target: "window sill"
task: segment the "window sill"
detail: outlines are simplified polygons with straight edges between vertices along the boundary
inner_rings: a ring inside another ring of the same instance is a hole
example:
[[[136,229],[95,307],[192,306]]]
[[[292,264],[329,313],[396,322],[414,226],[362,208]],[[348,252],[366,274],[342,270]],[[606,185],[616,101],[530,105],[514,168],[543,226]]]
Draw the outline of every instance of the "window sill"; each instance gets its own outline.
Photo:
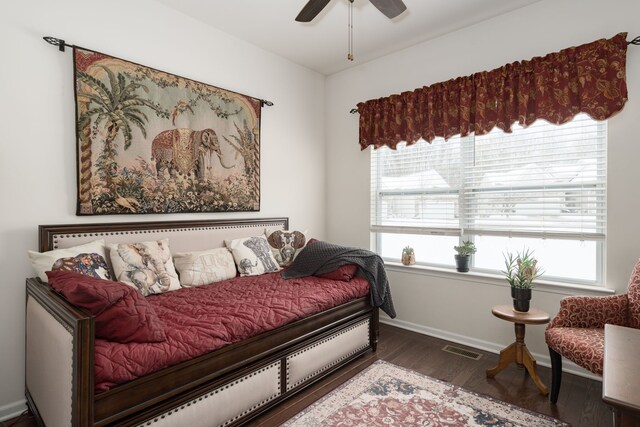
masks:
[[[385,261],[386,270],[410,274],[413,274],[479,283],[496,286],[509,287],[504,277],[498,275],[471,271],[466,273],[458,272],[454,269],[417,265],[406,266],[400,263]],[[565,295],[587,294],[588,295],[610,295],[615,293],[615,290],[596,285],[584,285],[538,280],[534,284],[534,288],[539,291],[544,292]]]

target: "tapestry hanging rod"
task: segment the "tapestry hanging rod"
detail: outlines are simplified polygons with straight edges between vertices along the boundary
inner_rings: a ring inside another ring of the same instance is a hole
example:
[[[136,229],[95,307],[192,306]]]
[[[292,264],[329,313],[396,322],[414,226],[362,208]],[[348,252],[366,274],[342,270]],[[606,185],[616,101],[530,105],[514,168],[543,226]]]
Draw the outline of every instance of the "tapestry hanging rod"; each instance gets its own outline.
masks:
[[[640,36],[638,36],[636,37],[630,41],[627,42],[627,45],[640,45]],[[352,108],[350,111],[351,114],[354,114],[358,113],[358,109],[356,108]]]
[[[66,44],[65,40],[49,36],[44,36],[43,39],[48,43],[52,45],[57,46],[60,52],[65,52],[65,47],[73,48],[77,46],[70,44]],[[274,106],[273,102],[263,99],[259,99],[262,107],[267,106]]]

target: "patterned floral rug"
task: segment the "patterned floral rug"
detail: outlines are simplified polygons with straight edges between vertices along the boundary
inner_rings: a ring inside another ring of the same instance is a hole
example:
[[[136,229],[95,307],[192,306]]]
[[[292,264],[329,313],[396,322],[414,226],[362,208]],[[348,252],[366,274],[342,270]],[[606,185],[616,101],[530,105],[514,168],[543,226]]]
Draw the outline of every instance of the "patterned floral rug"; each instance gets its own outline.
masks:
[[[337,426],[416,426],[442,427],[476,426],[525,427],[570,426],[568,424],[544,415],[535,413],[494,399],[471,392],[453,385],[383,361],[378,361],[359,374],[285,423],[286,427]]]

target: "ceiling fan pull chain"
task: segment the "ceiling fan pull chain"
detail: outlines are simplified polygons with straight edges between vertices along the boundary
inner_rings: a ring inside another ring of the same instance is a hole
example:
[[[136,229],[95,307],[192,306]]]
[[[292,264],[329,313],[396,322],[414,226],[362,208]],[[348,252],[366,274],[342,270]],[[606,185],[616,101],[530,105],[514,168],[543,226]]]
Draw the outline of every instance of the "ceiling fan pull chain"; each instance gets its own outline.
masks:
[[[353,62],[353,4],[354,0],[349,0],[349,11],[348,16],[349,14],[348,31],[348,52],[347,59]]]
[[[402,0],[369,0],[377,9],[390,19],[393,19],[405,11],[407,7]],[[297,22],[311,22],[327,5],[332,0],[308,0],[303,8],[295,19]],[[353,49],[353,6],[354,0],[346,0],[349,2],[348,23],[348,53],[347,58],[350,62],[354,60]]]

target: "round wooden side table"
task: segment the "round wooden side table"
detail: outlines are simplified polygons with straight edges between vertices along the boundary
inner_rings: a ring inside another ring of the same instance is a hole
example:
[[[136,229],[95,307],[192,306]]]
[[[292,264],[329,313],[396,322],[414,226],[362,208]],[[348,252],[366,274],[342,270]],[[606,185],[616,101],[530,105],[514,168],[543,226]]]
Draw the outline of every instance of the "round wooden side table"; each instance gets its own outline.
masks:
[[[492,378],[514,361],[518,366],[524,366],[539,390],[541,394],[546,395],[550,392],[542,382],[537,373],[536,366],[536,362],[527,348],[524,341],[526,324],[538,325],[548,323],[550,320],[549,314],[539,309],[532,308],[527,312],[520,312],[516,311],[509,305],[499,305],[492,308],[492,314],[501,319],[508,321],[513,322],[515,326],[516,341],[507,347],[500,351],[499,361],[497,366],[486,371],[487,378]]]

